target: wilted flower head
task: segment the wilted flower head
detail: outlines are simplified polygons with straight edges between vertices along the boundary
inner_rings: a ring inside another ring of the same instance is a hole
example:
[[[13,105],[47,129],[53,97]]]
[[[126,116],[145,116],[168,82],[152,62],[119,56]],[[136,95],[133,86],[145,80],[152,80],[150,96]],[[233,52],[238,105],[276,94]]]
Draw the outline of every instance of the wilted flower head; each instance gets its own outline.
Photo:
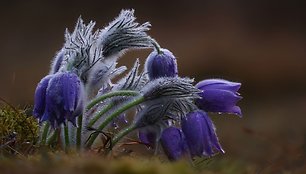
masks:
[[[133,48],[135,49],[146,48],[152,47],[152,39],[148,36],[146,32],[150,30],[151,23],[147,22],[140,24],[136,22],[136,18],[134,15],[134,10],[122,10],[118,17],[114,19],[111,23],[100,32],[97,42],[98,45],[102,46],[103,56],[106,57],[111,57],[116,54],[120,54],[126,50]]]
[[[236,106],[236,103],[243,97],[239,96],[238,91],[241,85],[240,83],[232,82],[226,80],[218,79],[207,79],[209,80],[204,80],[195,85],[197,86],[196,87],[203,91],[199,94],[202,98],[195,101],[199,108],[205,111],[210,112],[232,113],[237,115],[242,116],[241,110],[239,106]]]
[[[55,74],[47,76],[41,80],[36,89],[35,94],[34,116],[41,121],[48,121],[51,123],[52,127],[56,127],[63,123],[67,120],[75,124],[76,117],[82,114],[83,106],[83,87],[81,82],[79,78],[76,74],[69,72],[60,72]]]
[[[187,151],[187,149],[186,142],[185,142],[183,134],[181,130],[175,127],[168,127],[170,128],[166,128],[162,133],[160,140],[162,146],[164,151],[167,156],[169,160],[177,160],[183,156]]]
[[[175,77],[161,77],[163,78],[159,78],[149,81],[140,92],[146,98],[151,100],[161,98],[177,98],[175,99],[184,98],[193,98],[191,99],[199,98],[199,95],[198,95],[201,91],[194,86],[192,84],[194,79]]]
[[[189,148],[189,150],[192,156],[211,156],[217,151],[224,153],[223,149],[219,143],[215,130],[215,128],[212,122],[205,112],[203,111],[198,110],[190,113],[185,116],[182,120],[182,130],[185,136],[187,144]]]
[[[161,77],[176,77],[178,74],[177,64],[176,59],[172,53],[169,50],[165,49],[160,49],[160,52],[156,50],[153,51],[148,57],[146,61],[145,67],[149,77],[151,80],[154,79]]]

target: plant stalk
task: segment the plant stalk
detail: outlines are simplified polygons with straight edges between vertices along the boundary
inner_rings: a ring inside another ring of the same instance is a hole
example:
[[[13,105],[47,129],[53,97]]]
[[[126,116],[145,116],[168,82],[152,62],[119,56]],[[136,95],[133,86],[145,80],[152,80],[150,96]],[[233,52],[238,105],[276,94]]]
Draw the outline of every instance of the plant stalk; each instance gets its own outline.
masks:
[[[44,126],[43,129],[42,135],[41,136],[41,140],[40,144],[42,145],[46,145],[46,141],[50,126],[50,123],[47,121]]]
[[[90,109],[97,104],[109,98],[116,96],[136,96],[140,94],[136,91],[128,90],[122,90],[120,91],[116,91],[107,93],[97,98],[96,98],[89,103],[86,108],[86,110],[89,110]]]
[[[69,134],[68,123],[65,127],[64,125],[64,136],[65,144],[64,142],[65,148],[65,150],[67,153],[70,146],[69,138]]]
[[[111,148],[113,147],[125,136],[136,129],[137,129],[137,126],[134,124],[133,124],[128,127],[122,130],[117,134],[115,136],[112,140],[111,143]]]
[[[97,133],[92,134],[92,135],[88,141],[86,145],[86,148],[90,148],[99,134],[98,132],[101,132],[111,121],[122,113],[131,108],[145,101],[145,99],[142,95],[131,102],[128,103],[123,106],[114,112],[105,119],[100,125],[97,129]]]
[[[82,127],[83,129],[82,124],[83,115],[79,115],[81,116],[78,116],[77,121],[78,121],[77,125],[78,124],[76,136],[76,146],[77,150],[80,150],[81,148],[82,138],[81,133],[82,135]]]
[[[91,119],[87,125],[87,127],[92,127],[103,115],[107,112],[116,104],[113,103],[111,103],[104,108],[96,115]]]

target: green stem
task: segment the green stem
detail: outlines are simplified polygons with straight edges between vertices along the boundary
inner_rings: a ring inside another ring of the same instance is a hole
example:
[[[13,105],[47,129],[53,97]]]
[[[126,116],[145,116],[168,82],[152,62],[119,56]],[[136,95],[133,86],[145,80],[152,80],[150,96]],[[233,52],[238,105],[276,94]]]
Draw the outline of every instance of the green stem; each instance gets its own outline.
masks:
[[[77,121],[78,121],[77,125],[78,123],[76,138],[76,146],[77,150],[80,150],[81,148],[81,140],[82,136],[81,138],[82,130],[82,123],[83,115],[79,115],[81,116],[78,116]]]
[[[113,103],[111,103],[104,108],[96,115],[91,119],[87,125],[87,127],[92,127],[97,121],[98,120],[107,112],[116,104]]]
[[[97,129],[97,131],[102,131],[111,121],[122,113],[131,108],[145,101],[145,98],[142,96],[139,97],[131,102],[126,104],[117,110],[107,117],[106,118]],[[92,135],[88,141],[86,145],[86,148],[90,148],[92,144],[93,144],[99,133],[98,132],[93,134]]]
[[[47,145],[51,146],[53,144],[55,144],[53,143],[57,140],[58,136],[59,128],[55,130],[47,140]]]
[[[134,124],[133,124],[128,127],[122,130],[117,134],[115,136],[112,140],[111,143],[111,148],[113,147],[125,136],[136,129],[137,129],[137,126]]]
[[[97,104],[101,102],[102,102],[102,101],[115,96],[136,96],[140,94],[136,91],[128,90],[122,90],[120,91],[116,91],[107,93],[97,98],[96,98],[89,103],[86,108],[88,110],[90,109]]]
[[[70,145],[69,140],[69,132],[68,125],[67,125],[65,126],[64,127],[64,134],[65,146],[65,150],[67,153]]]
[[[160,46],[156,40],[154,39],[152,39],[152,43],[154,47],[157,51],[158,54],[163,54],[163,51],[162,51]]]
[[[44,126],[43,129],[43,131],[41,137],[41,143],[39,144],[44,145],[46,144],[46,142],[47,136],[49,131],[50,125],[51,124],[47,121]]]

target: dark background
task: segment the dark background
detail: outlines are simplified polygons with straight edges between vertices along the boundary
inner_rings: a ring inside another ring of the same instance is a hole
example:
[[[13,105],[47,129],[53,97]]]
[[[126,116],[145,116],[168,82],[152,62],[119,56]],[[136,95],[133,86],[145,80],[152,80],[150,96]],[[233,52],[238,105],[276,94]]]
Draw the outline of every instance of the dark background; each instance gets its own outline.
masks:
[[[0,60],[1,64],[0,73],[0,97],[15,105],[21,106],[33,104],[33,97],[36,86],[40,79],[48,73],[51,59],[62,46],[64,39],[64,33],[66,26],[71,32],[79,15],[87,22],[93,20],[97,22],[96,27],[101,28],[117,16],[121,9],[134,8],[136,16],[139,22],[151,21],[152,27],[150,33],[163,47],[172,51],[177,57],[180,75],[194,77],[197,81],[207,78],[223,78],[242,83],[241,93],[244,98],[239,104],[245,116],[241,119],[233,115],[212,116],[218,129],[217,132],[226,151],[225,158],[238,160],[255,165],[256,170],[289,171],[297,171],[305,164],[306,144],[306,78],[306,1],[239,0],[233,1],[220,0],[186,1],[105,1],[101,0],[91,1],[16,1],[1,1],[0,12]],[[137,57],[143,62],[151,50],[129,52],[121,58],[120,64],[126,64],[130,67]]]

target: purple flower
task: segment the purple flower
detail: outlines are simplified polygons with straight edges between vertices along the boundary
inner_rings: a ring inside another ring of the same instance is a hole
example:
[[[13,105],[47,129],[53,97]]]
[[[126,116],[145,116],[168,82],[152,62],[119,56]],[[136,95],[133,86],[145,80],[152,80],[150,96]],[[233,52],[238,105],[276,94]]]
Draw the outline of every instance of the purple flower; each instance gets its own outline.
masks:
[[[41,80],[36,89],[35,94],[35,103],[34,108],[33,115],[41,121],[49,121],[53,127],[57,127],[63,123],[67,120],[71,122],[75,125],[76,117],[82,114],[83,108],[83,96],[82,94],[83,90],[82,84],[79,78],[76,74],[69,72],[65,72],[61,73],[57,73],[52,75],[47,76]]]
[[[149,79],[153,80],[154,79],[161,77],[176,77],[178,73],[176,58],[174,56],[169,50],[165,49],[161,49],[160,51],[162,51],[160,53],[156,50],[153,51],[147,58],[145,66],[148,73]]]
[[[184,134],[191,156],[211,156],[217,151],[224,153],[224,151],[219,143],[215,130],[215,128],[211,120],[204,111],[199,110],[190,113],[185,116],[182,120],[182,130]]]
[[[240,83],[232,82],[226,80],[218,79],[207,79],[209,80],[204,80],[195,85],[197,86],[196,87],[203,91],[199,94],[201,98],[202,99],[197,99],[196,103],[199,108],[207,112],[213,112],[230,113],[235,114],[239,116],[242,116],[241,110],[239,106],[235,106],[237,102],[243,98],[239,96],[238,91],[241,85]]]
[[[187,148],[182,131],[180,129],[173,127],[169,127],[163,131],[161,136],[160,141],[166,155],[167,155],[168,159],[172,161],[180,159],[187,151]]]

